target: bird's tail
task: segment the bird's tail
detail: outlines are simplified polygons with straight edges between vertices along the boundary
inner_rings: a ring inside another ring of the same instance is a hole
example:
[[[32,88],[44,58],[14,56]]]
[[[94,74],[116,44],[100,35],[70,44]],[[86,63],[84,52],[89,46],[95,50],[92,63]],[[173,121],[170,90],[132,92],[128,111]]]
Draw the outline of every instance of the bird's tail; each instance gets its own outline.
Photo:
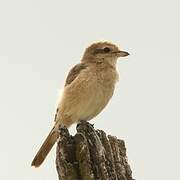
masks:
[[[54,126],[47,137],[37,153],[33,160],[31,164],[31,166],[38,167],[42,164],[48,154],[57,140],[59,136],[59,134],[57,130],[58,129],[54,127],[56,126]]]

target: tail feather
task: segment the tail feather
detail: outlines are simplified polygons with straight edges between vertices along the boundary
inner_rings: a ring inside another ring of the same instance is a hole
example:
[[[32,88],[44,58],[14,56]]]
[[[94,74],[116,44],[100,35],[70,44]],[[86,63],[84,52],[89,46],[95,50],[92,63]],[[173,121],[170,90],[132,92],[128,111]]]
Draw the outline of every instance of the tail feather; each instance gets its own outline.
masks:
[[[52,148],[59,136],[59,133],[55,129],[53,126],[53,129],[52,129],[42,145],[34,158],[31,164],[31,166],[38,167],[42,164],[48,154]]]

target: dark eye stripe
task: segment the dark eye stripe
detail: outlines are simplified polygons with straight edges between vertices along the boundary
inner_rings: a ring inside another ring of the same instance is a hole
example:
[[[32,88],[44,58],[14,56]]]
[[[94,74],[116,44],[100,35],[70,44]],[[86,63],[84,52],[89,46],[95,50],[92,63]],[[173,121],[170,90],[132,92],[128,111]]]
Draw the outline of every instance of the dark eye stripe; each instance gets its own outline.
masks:
[[[95,49],[94,52],[94,54],[103,53],[105,51],[102,49]]]
[[[103,53],[108,53],[112,50],[110,48],[106,47],[102,49],[96,49],[94,50],[94,54]]]

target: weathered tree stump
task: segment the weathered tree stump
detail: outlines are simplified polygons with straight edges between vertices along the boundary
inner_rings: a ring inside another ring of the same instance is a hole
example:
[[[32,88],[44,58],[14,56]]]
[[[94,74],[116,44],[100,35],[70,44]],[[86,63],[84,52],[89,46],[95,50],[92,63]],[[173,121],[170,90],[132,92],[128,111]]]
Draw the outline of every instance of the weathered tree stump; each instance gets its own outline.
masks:
[[[56,164],[59,180],[133,180],[131,170],[129,165],[127,161],[126,150],[124,141],[116,138],[116,137],[109,135],[107,136],[105,132],[101,130],[95,130],[93,126],[87,122],[82,122],[77,125],[77,132],[75,136],[71,136],[66,128],[60,127],[60,137],[57,145]]]

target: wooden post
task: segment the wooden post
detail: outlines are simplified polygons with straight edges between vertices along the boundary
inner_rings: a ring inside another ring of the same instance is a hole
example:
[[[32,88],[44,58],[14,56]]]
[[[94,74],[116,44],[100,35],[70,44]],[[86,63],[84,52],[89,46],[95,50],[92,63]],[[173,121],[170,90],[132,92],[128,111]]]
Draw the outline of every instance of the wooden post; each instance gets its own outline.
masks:
[[[105,132],[101,130],[95,130],[93,126],[89,122],[82,122],[77,125],[77,132],[75,136],[71,136],[66,128],[60,126],[60,137],[57,145],[56,164],[59,180],[133,180],[131,170],[129,165],[127,161],[126,150],[124,141],[116,138],[116,137],[109,135],[107,136]]]

